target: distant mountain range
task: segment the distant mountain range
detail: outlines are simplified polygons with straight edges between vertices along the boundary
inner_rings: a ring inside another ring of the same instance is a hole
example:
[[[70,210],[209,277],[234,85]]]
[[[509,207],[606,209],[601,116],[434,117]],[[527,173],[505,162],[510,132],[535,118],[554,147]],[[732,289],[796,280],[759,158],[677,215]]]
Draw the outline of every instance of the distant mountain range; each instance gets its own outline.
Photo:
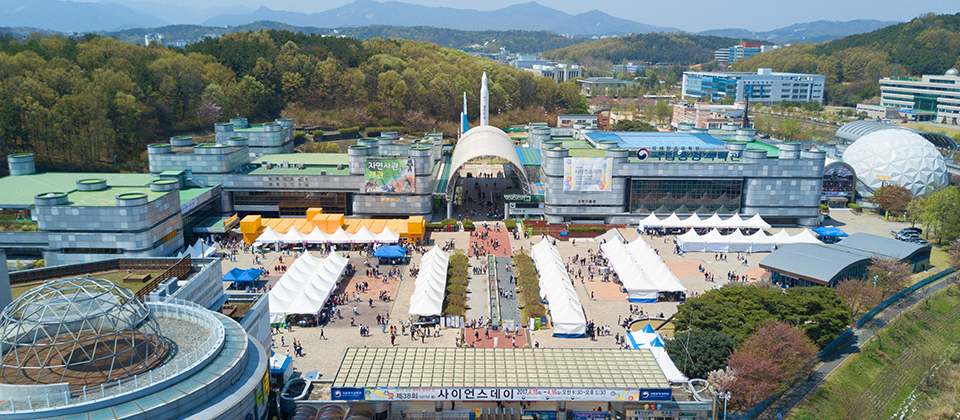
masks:
[[[65,32],[116,31],[129,28],[153,28],[168,25],[200,24],[215,27],[238,27],[264,21],[271,21],[294,27],[329,28],[353,28],[377,25],[406,27],[425,26],[470,31],[551,31],[561,35],[580,37],[597,37],[658,32],[679,32],[676,28],[654,26],[613,16],[598,10],[573,15],[533,2],[513,5],[492,11],[485,11],[416,5],[394,1],[357,0],[344,6],[312,14],[275,10],[264,6],[254,10],[240,5],[227,5],[205,9],[177,6],[146,1],[118,0],[97,3],[62,0],[0,0],[0,27],[28,27]],[[698,33],[734,38],[767,40],[774,43],[821,42],[854,34],[867,32],[895,23],[870,20],[857,20],[848,22],[821,21],[797,24],[768,32],[755,32],[745,29],[719,29]]]
[[[430,26],[474,31],[485,30],[520,30],[537,31],[546,30],[574,36],[609,35],[620,35],[629,33],[674,32],[679,29],[644,24],[611,16],[598,10],[573,15],[532,2],[513,5],[493,11],[485,11],[423,6],[394,1],[378,2],[371,0],[358,0],[344,6],[317,13],[308,14],[273,10],[264,6],[251,13],[243,14],[223,14],[207,20],[203,25],[212,26],[237,26],[261,20],[270,20],[297,26],[314,26],[336,28],[378,25],[401,26]]]
[[[869,32],[898,23],[890,21],[866,20],[853,20],[848,22],[830,21],[819,21],[795,24],[783,28],[762,32],[756,32],[745,29],[719,29],[700,32],[699,35],[713,35],[731,38],[756,39],[780,44],[814,42],[820,43],[852,35]]]

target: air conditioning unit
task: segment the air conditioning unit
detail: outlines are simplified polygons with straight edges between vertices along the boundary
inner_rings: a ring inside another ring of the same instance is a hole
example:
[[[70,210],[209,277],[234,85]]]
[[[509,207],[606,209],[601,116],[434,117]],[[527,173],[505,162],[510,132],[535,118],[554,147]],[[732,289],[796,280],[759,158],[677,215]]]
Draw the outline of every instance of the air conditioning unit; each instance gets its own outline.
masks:
[[[325,170],[321,170],[320,173],[321,176],[325,176],[327,175],[327,171]]]

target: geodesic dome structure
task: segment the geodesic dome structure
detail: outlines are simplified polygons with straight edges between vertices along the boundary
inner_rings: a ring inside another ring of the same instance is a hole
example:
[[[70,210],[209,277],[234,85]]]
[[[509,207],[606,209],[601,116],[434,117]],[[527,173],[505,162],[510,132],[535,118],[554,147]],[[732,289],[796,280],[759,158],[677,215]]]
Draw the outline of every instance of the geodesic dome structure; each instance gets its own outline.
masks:
[[[0,381],[8,384],[27,385],[69,383],[72,389],[115,381],[147,370],[165,358],[168,351],[168,345],[161,335],[159,326],[147,307],[129,290],[106,280],[86,278],[73,278],[49,282],[30,290],[7,306],[0,316]]]
[[[933,144],[917,134],[906,130],[890,129],[870,133],[857,140],[843,152],[842,160],[853,168],[860,181],[870,188],[875,190],[886,183],[900,185],[908,189],[914,194],[921,194],[931,185],[935,187],[946,184],[949,179],[945,160]]]

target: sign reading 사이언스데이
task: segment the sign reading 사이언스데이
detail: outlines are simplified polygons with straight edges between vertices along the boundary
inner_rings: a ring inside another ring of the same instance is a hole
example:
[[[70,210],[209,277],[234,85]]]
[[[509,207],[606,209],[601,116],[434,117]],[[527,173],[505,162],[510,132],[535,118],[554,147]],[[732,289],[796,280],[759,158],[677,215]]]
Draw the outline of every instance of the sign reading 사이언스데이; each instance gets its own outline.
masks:
[[[364,173],[364,192],[369,193],[415,193],[415,166],[413,158],[369,158],[365,160]]]
[[[370,401],[501,401],[616,401],[628,402],[649,401],[670,401],[672,393],[670,389],[646,389],[554,388],[475,388],[471,387],[433,388],[408,388],[376,387],[378,388],[363,388],[363,400]],[[333,388],[334,399],[357,400],[360,388]]]
[[[563,191],[610,191],[612,184],[613,162],[613,158],[564,158],[564,168]]]

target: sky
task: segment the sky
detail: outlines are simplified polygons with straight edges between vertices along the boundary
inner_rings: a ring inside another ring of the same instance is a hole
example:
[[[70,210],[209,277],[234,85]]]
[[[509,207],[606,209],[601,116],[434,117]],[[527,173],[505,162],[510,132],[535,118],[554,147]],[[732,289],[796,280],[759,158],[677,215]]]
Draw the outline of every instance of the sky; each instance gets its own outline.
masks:
[[[576,14],[597,9],[611,15],[651,25],[677,28],[690,32],[727,28],[743,28],[755,31],[767,31],[797,23],[825,20],[847,21],[857,19],[872,19],[888,21],[906,21],[930,12],[941,14],[954,14],[960,12],[960,2],[953,0],[770,0],[683,0],[672,2],[645,0],[607,0],[597,3],[580,0],[538,0],[540,4],[572,14]],[[158,3],[173,4],[198,8],[220,7],[230,4],[237,4],[256,9],[263,4],[272,9],[308,13],[324,11],[353,2],[348,0],[145,0]],[[487,0],[483,2],[472,0],[400,0],[406,3],[467,9],[494,10],[514,4],[525,3],[530,0]]]

